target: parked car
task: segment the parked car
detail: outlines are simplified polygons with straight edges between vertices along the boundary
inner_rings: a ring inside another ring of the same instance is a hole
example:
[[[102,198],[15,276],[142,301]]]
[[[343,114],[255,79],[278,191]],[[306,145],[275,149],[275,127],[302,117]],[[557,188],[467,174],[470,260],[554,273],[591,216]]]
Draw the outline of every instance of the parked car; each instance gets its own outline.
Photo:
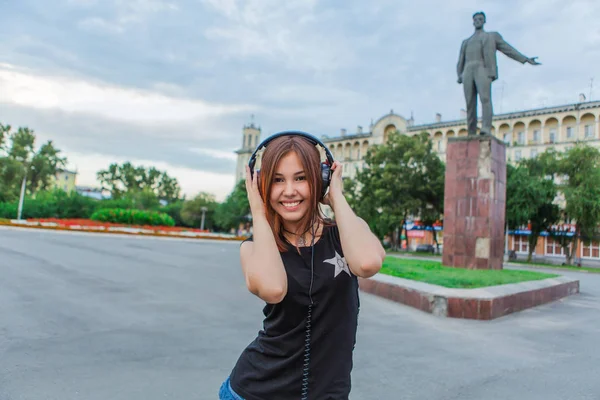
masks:
[[[430,244],[421,244],[417,246],[415,250],[417,252],[422,252],[426,253],[435,254],[435,246]]]

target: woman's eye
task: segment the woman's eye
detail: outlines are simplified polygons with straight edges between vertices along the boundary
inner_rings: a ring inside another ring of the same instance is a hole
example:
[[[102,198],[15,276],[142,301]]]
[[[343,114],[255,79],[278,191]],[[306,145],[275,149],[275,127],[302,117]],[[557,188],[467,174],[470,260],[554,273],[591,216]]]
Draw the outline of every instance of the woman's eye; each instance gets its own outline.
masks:
[[[305,176],[301,176],[301,177],[296,178],[299,180],[304,180],[307,178]]]

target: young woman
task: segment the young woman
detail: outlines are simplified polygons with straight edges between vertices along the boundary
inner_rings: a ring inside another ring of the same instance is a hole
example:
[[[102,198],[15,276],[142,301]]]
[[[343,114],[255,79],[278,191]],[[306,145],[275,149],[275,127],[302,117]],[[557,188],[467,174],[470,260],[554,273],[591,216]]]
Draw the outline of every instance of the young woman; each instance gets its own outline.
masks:
[[[359,308],[358,277],[371,277],[380,270],[385,254],[384,248],[363,219],[358,218],[349,206],[343,194],[341,163],[334,161],[328,193],[324,196],[320,154],[314,143],[299,135],[283,135],[270,141],[263,153],[260,173],[253,173],[246,167],[246,185],[253,223],[253,236],[240,245],[241,265],[249,291],[265,301],[263,328],[242,353],[229,376],[221,386],[219,399],[250,400],[298,399],[333,400],[348,399],[351,388],[351,374]],[[320,202],[332,206],[336,222],[325,219],[319,206]]]

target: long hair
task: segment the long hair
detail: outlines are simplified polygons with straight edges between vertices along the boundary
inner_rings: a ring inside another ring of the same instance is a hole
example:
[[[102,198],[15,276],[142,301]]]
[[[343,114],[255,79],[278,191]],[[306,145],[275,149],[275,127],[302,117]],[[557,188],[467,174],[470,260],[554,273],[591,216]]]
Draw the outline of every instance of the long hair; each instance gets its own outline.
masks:
[[[273,232],[279,251],[287,251],[289,244],[283,234],[283,221],[270,204],[270,195],[277,166],[280,160],[290,152],[296,153],[303,167],[310,190],[310,196],[308,200],[310,204],[309,211],[301,219],[299,225],[301,233],[309,232],[313,223],[318,222],[323,225],[327,224],[319,206],[323,185],[321,174],[321,157],[318,149],[304,137],[300,136],[289,135],[276,138],[267,145],[261,158],[261,164],[259,178],[260,193],[265,205],[266,215],[267,220]]]

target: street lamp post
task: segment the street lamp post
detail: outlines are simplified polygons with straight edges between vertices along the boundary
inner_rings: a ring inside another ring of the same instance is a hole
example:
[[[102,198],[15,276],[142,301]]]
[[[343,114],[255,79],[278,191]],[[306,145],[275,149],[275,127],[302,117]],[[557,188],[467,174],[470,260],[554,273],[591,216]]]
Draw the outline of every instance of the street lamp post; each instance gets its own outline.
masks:
[[[205,214],[207,210],[207,207],[203,207],[205,206],[201,207],[202,214],[201,223],[201,230],[204,230]]]
[[[21,188],[20,195],[18,210],[17,220],[21,220],[25,194],[26,187],[27,175],[28,168],[26,165],[24,175],[22,182]]]
[[[505,250],[504,261],[507,261],[509,257],[509,243],[508,245],[509,235],[508,231],[509,229],[508,224],[508,220],[506,223],[505,232]]]

